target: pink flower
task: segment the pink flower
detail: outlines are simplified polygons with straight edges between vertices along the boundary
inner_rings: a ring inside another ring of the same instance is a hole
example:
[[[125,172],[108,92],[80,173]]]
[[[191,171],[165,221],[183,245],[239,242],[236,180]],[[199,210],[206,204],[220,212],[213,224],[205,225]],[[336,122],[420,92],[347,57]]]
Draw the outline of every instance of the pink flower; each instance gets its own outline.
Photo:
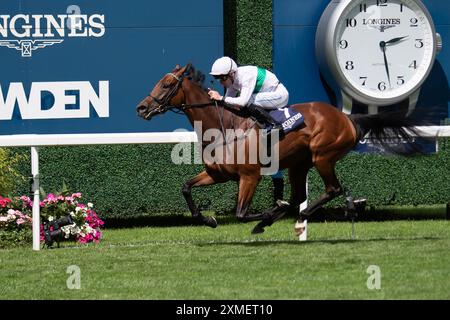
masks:
[[[99,242],[102,235],[99,228],[105,224],[92,209],[93,205],[89,203],[89,207],[77,201],[81,198],[81,193],[74,193],[70,196],[65,197],[60,194],[49,193],[39,204],[43,213],[54,219],[58,219],[62,216],[69,214],[74,218],[75,225],[67,228],[68,235],[80,243]],[[3,208],[4,217],[0,213],[0,228],[5,227],[9,228],[14,227],[16,228],[31,227],[32,223],[31,210],[33,202],[28,196],[23,195],[12,200],[8,198],[4,198],[0,196],[0,209]],[[42,242],[45,239],[44,234],[43,223],[40,226],[40,238]],[[49,231],[54,230],[51,225]]]
[[[27,196],[22,196],[21,195],[20,200],[22,200],[22,201],[27,203],[31,201],[31,199]]]
[[[50,201],[55,201],[56,199],[55,195],[51,193],[49,194],[48,194],[45,200]]]
[[[11,203],[11,199],[7,198],[4,198],[0,196],[0,206],[4,208],[10,203]]]

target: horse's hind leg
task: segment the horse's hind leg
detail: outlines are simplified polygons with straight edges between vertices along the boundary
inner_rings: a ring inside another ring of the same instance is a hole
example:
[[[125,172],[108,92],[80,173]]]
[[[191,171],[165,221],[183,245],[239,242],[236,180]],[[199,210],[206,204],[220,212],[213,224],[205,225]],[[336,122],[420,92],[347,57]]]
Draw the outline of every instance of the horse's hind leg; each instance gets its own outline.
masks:
[[[202,223],[214,228],[217,226],[217,220],[213,217],[206,217],[202,216],[201,212],[195,204],[192,197],[192,188],[194,187],[212,185],[217,183],[205,170],[195,177],[184,184],[182,188],[182,192],[193,218],[197,219]]]
[[[289,169],[289,179],[291,187],[290,208],[290,212],[294,211],[298,215],[299,211],[300,204],[307,200],[307,185],[306,187],[307,180],[307,176],[308,172],[313,165],[310,163],[302,163],[298,165]]]
[[[337,178],[335,171],[335,162],[326,159],[316,162],[315,166],[325,185],[325,193],[323,194],[316,200],[308,206],[305,210],[300,213],[299,218],[300,222],[313,213],[322,206],[336,197],[342,194],[343,190]]]
[[[312,164],[303,162],[293,167],[289,168],[289,178],[291,189],[291,195],[290,202],[289,206],[280,205],[282,206],[275,205],[277,206],[268,210],[263,213],[263,218],[261,222],[256,225],[252,232],[255,234],[264,232],[264,228],[272,225],[276,221],[280,219],[288,212],[294,214],[298,214],[300,204],[305,201],[307,196],[306,189],[306,184],[307,174]]]

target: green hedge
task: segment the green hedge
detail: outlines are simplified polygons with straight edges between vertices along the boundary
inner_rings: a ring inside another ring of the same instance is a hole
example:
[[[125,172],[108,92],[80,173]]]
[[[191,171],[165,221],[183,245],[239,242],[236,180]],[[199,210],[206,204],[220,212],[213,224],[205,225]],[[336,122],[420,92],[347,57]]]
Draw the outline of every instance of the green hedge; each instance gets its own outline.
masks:
[[[239,65],[257,65],[262,67],[271,68],[272,64],[272,0],[263,0],[259,1],[253,0],[224,0],[224,30],[225,54],[235,59]]]
[[[46,147],[40,149],[40,157],[41,183],[45,191],[52,192],[59,190],[64,180],[72,191],[82,192],[86,200],[94,203],[103,218],[144,216],[159,213],[173,213],[188,212],[181,191],[182,184],[202,170],[202,165],[173,165],[170,156],[173,145],[126,145],[119,146]],[[344,186],[350,189],[356,197],[367,197],[369,205],[390,205],[431,204],[446,203],[450,201],[450,149],[448,140],[444,140],[440,146],[442,151],[437,155],[409,159],[368,154],[362,155],[351,153],[338,164],[338,174]],[[272,0],[224,0],[225,53],[235,58],[239,64],[254,64],[270,68],[272,56]],[[205,203],[209,199],[212,203],[209,209],[221,213],[234,212],[237,193],[237,186],[234,181],[226,184],[196,189],[193,196],[199,203]],[[272,199],[272,187],[270,177],[265,177],[258,188],[253,204],[253,210],[261,210],[270,206]],[[309,179],[311,200],[317,197],[323,192],[323,186],[316,172],[312,169]],[[29,193],[29,184],[19,182],[16,193],[21,194]],[[26,177],[30,175],[30,162],[23,162],[20,170]],[[29,148],[15,148],[16,152],[29,154]],[[342,205],[342,199],[332,202],[332,205]],[[285,193],[287,198],[290,190],[287,185]]]
[[[54,192],[60,190],[64,181],[72,191],[82,192],[86,200],[94,203],[101,212],[103,217],[126,217],[147,215],[157,213],[174,213],[187,212],[187,207],[181,192],[181,185],[204,168],[200,165],[176,165],[171,162],[171,152],[174,145],[126,145],[120,146],[45,147],[40,149],[41,185],[46,192]],[[351,190],[355,196],[368,198],[368,205],[428,205],[450,202],[450,149],[447,144],[441,144],[442,151],[435,155],[412,158],[351,153],[337,164],[338,175],[343,185]],[[212,204],[207,208],[221,214],[234,211],[237,194],[237,185],[234,181],[225,184],[194,189],[194,197],[198,203],[205,204],[209,199]],[[257,191],[253,204],[253,210],[262,210],[270,206],[272,199],[272,186],[269,176],[264,178]],[[318,197],[323,191],[323,185],[316,171],[312,169],[309,178],[310,200]],[[16,192],[22,194],[29,193],[29,185],[21,184]],[[22,174],[29,175],[30,163],[23,163]],[[289,185],[285,192],[285,198],[289,197]],[[29,152],[28,148],[20,148],[21,152]],[[334,205],[343,205],[340,198]]]
[[[66,147],[44,147],[39,149],[40,162],[41,185],[46,193],[55,192],[61,189],[64,181],[68,187],[70,191],[83,193],[83,198],[94,203],[101,212],[103,217],[122,217],[139,216],[157,213],[176,213],[188,211],[181,190],[182,184],[203,170],[202,165],[176,165],[171,162],[171,152],[174,145],[170,144],[156,144],[152,145],[94,146]],[[229,183],[201,189],[194,189],[194,196],[200,204],[205,204],[208,200],[212,201],[211,209],[221,213],[233,210],[238,191],[236,182]],[[259,194],[256,198],[256,208],[264,209],[267,202],[271,200],[270,178],[267,183],[263,183],[258,189]],[[16,194],[28,194],[30,189],[28,184],[20,184],[16,190]],[[21,171],[24,175],[30,175],[30,163],[23,163]],[[22,148],[16,152],[29,152],[26,148]]]

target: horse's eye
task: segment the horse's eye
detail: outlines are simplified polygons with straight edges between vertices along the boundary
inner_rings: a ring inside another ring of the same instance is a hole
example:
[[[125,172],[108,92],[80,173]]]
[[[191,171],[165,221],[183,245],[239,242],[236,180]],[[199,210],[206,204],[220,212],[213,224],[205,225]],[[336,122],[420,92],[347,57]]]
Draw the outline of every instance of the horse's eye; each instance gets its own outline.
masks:
[[[162,86],[163,89],[165,89],[169,88],[170,85],[166,83],[163,83]]]

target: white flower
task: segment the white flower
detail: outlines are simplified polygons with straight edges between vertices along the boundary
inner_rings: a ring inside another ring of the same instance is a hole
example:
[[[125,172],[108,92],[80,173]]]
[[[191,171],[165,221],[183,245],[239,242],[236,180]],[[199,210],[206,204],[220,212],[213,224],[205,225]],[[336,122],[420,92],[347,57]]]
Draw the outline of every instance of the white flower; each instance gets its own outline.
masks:
[[[87,205],[89,208],[93,208],[93,204],[89,202]]]
[[[88,235],[89,234],[93,233],[94,229],[88,225],[86,223],[85,228],[84,232],[85,231]]]
[[[78,210],[79,211],[83,209],[80,207],[76,207],[75,210],[78,214]]]
[[[75,216],[75,212],[71,211],[70,214],[73,218]]]
[[[71,232],[72,232],[73,235],[75,235],[79,233],[81,232],[79,231],[81,231],[79,227],[74,224]]]
[[[48,219],[49,223],[50,222],[54,220],[54,217],[53,216],[49,216]]]

